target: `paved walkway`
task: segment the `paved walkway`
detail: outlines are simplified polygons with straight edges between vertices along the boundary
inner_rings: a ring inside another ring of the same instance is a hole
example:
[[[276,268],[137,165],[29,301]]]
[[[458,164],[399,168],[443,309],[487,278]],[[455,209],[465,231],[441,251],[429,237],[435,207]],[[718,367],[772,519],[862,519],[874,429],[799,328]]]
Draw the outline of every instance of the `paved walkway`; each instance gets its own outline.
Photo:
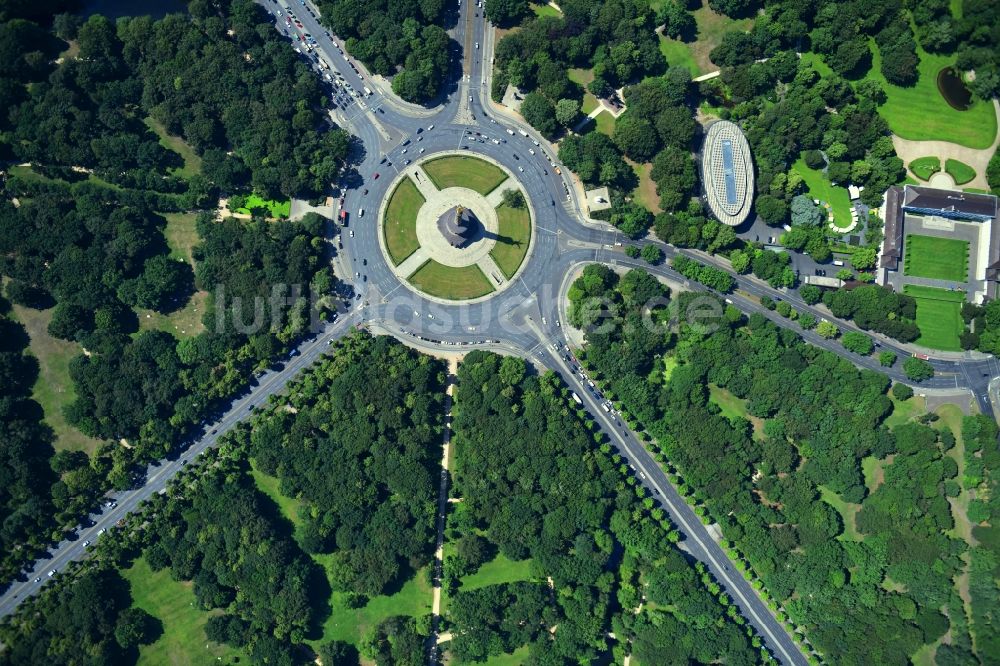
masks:
[[[585,117],[582,119],[574,126],[573,131],[577,133],[581,132],[584,127],[593,120],[605,110],[601,100],[599,100],[599,105],[594,109]]]
[[[438,645],[451,639],[451,634],[438,634],[441,618],[441,589],[443,570],[443,548],[448,500],[448,494],[452,409],[454,390],[458,367],[458,359],[454,357],[448,359],[448,383],[444,402],[445,412],[443,427],[443,440],[438,505],[436,548],[434,560],[434,577],[432,607],[432,635],[434,642],[431,663],[437,663],[440,652]]]
[[[927,156],[936,156],[940,158],[942,170],[947,159],[955,159],[968,165],[976,170],[976,178],[960,187],[969,188],[990,189],[986,179],[986,170],[989,162],[1000,144],[1000,101],[993,100],[994,110],[998,120],[998,130],[991,146],[984,149],[976,149],[945,141],[918,141],[906,140],[892,134],[892,140],[896,153],[907,166],[914,159]]]

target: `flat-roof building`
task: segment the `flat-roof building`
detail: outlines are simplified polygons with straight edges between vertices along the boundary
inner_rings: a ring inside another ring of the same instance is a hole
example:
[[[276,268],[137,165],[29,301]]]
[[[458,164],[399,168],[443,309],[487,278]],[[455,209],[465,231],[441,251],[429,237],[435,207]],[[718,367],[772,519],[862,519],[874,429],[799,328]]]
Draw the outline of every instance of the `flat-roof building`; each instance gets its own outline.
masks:
[[[884,236],[879,256],[877,282],[900,290],[911,280],[905,274],[906,238],[911,235],[930,236],[963,240],[970,244],[968,280],[954,281],[935,280],[917,277],[919,284],[947,289],[964,288],[970,301],[979,303],[985,298],[996,298],[1000,279],[1000,215],[997,196],[922,186],[891,186],[886,193],[884,213]]]
[[[706,201],[713,215],[724,224],[735,227],[741,224],[750,214],[754,188],[754,175],[750,147],[740,128],[730,121],[718,121],[708,126],[701,153],[701,172]]]

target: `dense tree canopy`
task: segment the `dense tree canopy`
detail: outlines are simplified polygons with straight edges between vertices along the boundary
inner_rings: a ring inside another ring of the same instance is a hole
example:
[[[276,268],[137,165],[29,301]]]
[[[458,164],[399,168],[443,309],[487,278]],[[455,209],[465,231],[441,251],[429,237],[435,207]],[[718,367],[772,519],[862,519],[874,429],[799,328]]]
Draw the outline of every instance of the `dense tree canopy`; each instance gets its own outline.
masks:
[[[627,326],[588,328],[584,363],[603,384],[604,393],[622,401],[623,409],[648,430],[687,487],[721,525],[726,538],[739,547],[768,589],[826,658],[836,663],[907,663],[916,646],[933,643],[951,628],[961,649],[971,651],[966,623],[961,600],[952,580],[965,566],[960,556],[970,546],[953,532],[955,521],[947,499],[957,493],[955,460],[945,453],[956,443],[952,430],[912,422],[890,428],[883,422],[892,409],[886,376],[858,370],[845,359],[803,343],[796,334],[756,315],[746,319],[730,307],[710,328],[681,325],[677,341],[669,337],[635,357],[636,371],[627,374],[621,367],[622,350],[645,346],[646,332]],[[985,574],[979,579],[980,607],[972,613],[985,625],[999,598],[996,584]],[[622,300],[624,291],[613,279],[592,279],[580,287],[603,302]],[[883,468],[885,481],[875,487],[867,484],[861,466],[864,459]],[[724,416],[715,402],[722,391],[738,399],[740,416]],[[828,499],[860,507],[852,524]],[[967,483],[977,487],[984,476],[978,461]],[[994,569],[993,554],[982,553],[983,567]],[[987,439],[997,433],[993,421],[985,418]],[[678,312],[686,312],[684,301],[695,296],[681,295]]]
[[[651,656],[669,652],[682,661],[753,663],[757,659],[746,633],[725,615],[700,568],[697,573],[671,542],[676,539],[661,511],[639,501],[642,494],[621,479],[629,468],[604,445],[598,449],[589,428],[579,417],[558,378],[524,373],[524,362],[477,351],[467,355],[459,370],[455,412],[455,493],[463,499],[449,515],[448,534],[463,538],[480,533],[506,557],[516,560],[531,558],[532,580],[454,592],[448,613],[453,631],[452,650],[461,661],[478,661],[528,645],[528,663],[569,664],[606,659],[608,620],[620,641],[635,635],[638,653],[651,663],[662,663]],[[659,286],[639,284],[627,277],[629,303]],[[643,596],[665,606],[635,614]],[[446,562],[446,586],[459,584],[449,574],[456,562]],[[519,365],[520,373],[505,372],[505,366]],[[601,282],[600,275],[588,275],[588,281]]]
[[[252,455],[260,469],[281,479],[282,492],[303,502],[302,544],[312,553],[334,553],[338,584],[345,590],[374,597],[428,562],[432,551],[436,468],[439,458],[442,365],[385,337],[373,338],[357,335],[338,349],[336,360],[318,365],[302,381],[303,389],[292,401],[295,410],[277,410],[255,423],[250,438]]]
[[[323,0],[319,5],[322,22],[345,40],[345,48],[355,57],[362,61],[373,73],[393,77],[393,90],[407,101],[424,102],[436,97],[442,89],[447,74],[452,42],[442,26],[447,12],[454,6],[441,0],[423,0],[411,2],[401,2],[390,0],[375,0],[371,2],[358,2],[354,0]]]

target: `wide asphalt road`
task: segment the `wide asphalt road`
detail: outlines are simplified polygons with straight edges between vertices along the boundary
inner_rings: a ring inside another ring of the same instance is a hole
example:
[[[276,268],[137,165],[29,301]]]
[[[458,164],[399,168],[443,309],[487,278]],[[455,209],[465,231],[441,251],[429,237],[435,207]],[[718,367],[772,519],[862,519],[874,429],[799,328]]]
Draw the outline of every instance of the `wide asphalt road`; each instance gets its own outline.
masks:
[[[344,279],[352,280],[359,295],[350,312],[316,337],[301,343],[284,368],[265,374],[246,396],[238,399],[176,460],[162,461],[148,467],[142,488],[108,495],[108,503],[93,517],[94,525],[52,548],[51,556],[32,565],[25,581],[13,584],[0,598],[0,616],[10,614],[22,599],[36,592],[49,579],[46,574],[86,555],[82,542],[91,541],[153,494],[163,490],[170,478],[270,396],[281,391],[300,370],[314,362],[333,340],[361,322],[371,322],[402,337],[418,338],[421,345],[452,351],[461,346],[514,350],[559,373],[633,468],[639,480],[664,507],[684,537],[684,548],[710,570],[758,632],[773,655],[785,664],[807,664],[805,657],[715,541],[633,433],[614,415],[604,411],[596,394],[573,373],[561,350],[566,344],[559,317],[568,281],[563,279],[574,266],[591,261],[641,267],[680,282],[687,281],[665,265],[652,267],[624,255],[621,236],[613,227],[580,222],[575,191],[566,174],[556,175],[557,158],[535,131],[518,120],[492,113],[485,60],[493,54],[487,22],[471,0],[463,1],[451,33],[462,56],[449,87],[434,107],[417,109],[382,91],[343,49],[343,41],[320,26],[312,4],[260,1],[280,30],[301,50],[305,32],[316,40],[315,51],[330,69],[303,53],[327,85],[337,106],[331,117],[349,129],[358,141],[354,166],[341,183],[350,225],[338,236],[344,247],[333,260]],[[498,296],[475,305],[445,304],[426,299],[395,278],[379,248],[377,212],[394,177],[407,161],[455,150],[486,155],[504,165],[524,187],[532,204],[535,240],[522,275]],[[938,374],[922,386],[937,388],[972,388],[984,412],[991,413],[985,385],[1000,369],[992,360],[932,361]],[[736,276],[739,292],[728,297],[742,312],[763,314],[783,326],[793,325],[742,294],[788,301],[801,311],[825,316],[791,294],[744,276]],[[855,356],[838,344],[794,327],[807,341],[849,358],[856,365],[882,371],[901,381],[899,368],[883,369],[873,359]],[[705,262],[719,260],[663,245],[668,257],[682,252]],[[909,353],[881,339],[882,349],[893,349],[902,359]],[[286,17],[291,13],[303,24],[301,29]],[[854,330],[852,323],[837,321],[843,330]]]

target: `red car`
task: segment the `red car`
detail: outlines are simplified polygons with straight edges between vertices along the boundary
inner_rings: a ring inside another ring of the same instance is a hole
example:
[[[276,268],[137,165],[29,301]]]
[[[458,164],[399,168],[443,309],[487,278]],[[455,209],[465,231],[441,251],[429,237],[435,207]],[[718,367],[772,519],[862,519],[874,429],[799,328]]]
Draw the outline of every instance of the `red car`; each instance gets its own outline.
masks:
[[[374,178],[375,179],[377,180],[380,176],[380,174],[379,173],[375,173]]]

